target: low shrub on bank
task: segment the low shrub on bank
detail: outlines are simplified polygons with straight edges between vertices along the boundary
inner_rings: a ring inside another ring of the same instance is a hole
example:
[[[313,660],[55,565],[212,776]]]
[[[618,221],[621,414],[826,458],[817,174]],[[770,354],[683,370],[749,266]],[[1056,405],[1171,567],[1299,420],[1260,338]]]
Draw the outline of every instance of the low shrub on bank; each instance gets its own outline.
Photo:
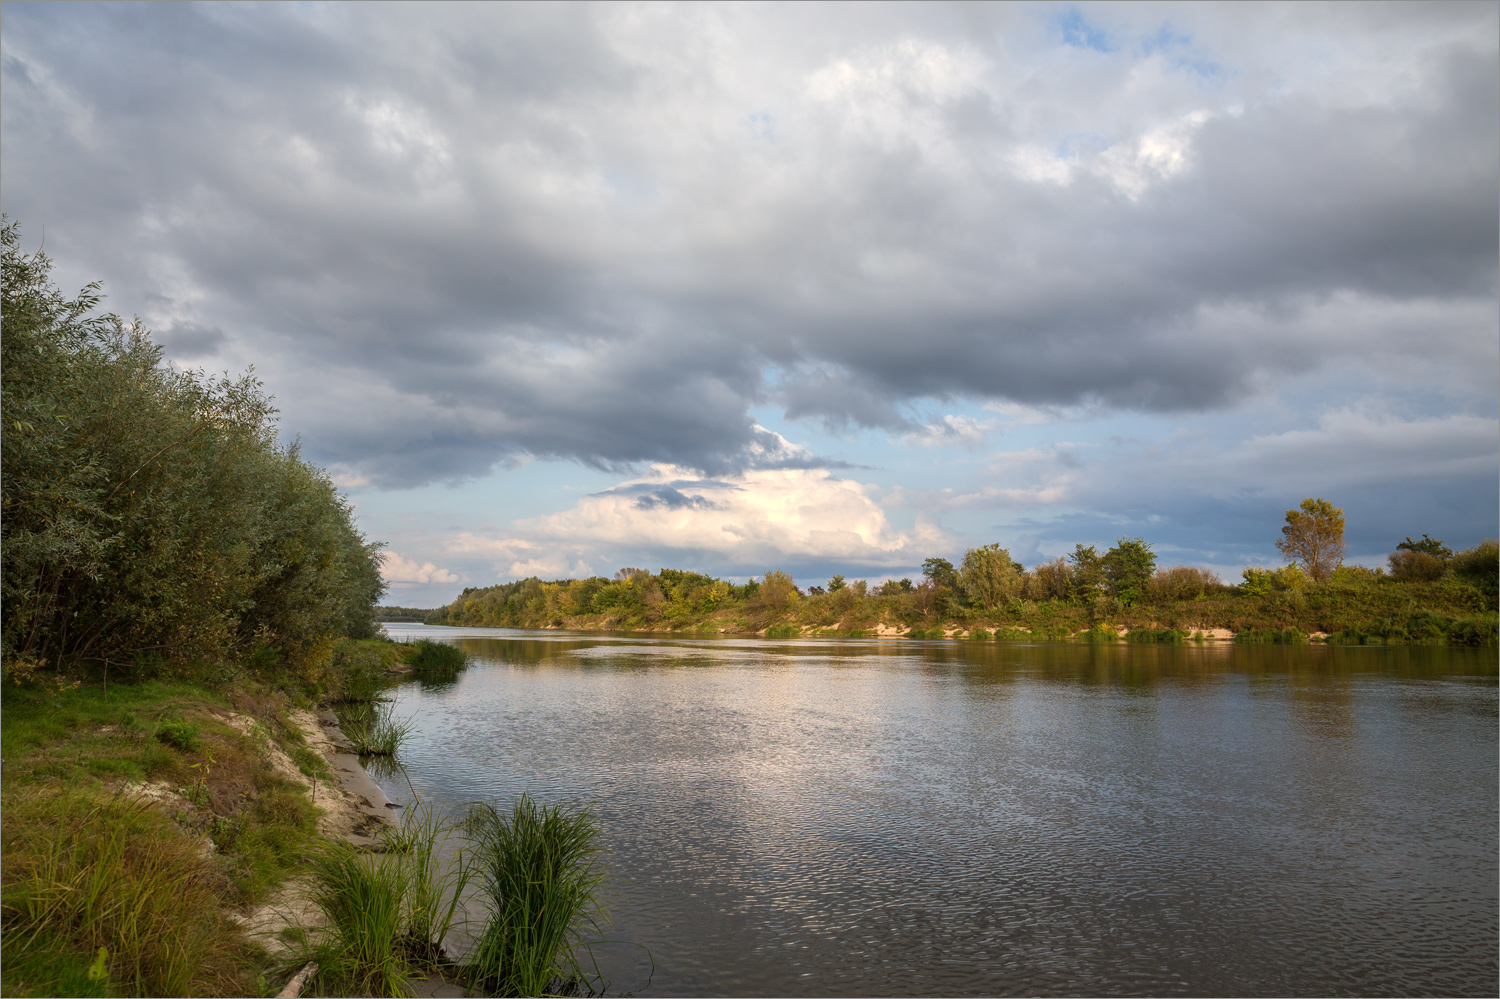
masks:
[[[1126,636],[1126,641],[1130,643],[1143,644],[1183,644],[1188,640],[1189,634],[1186,630],[1167,628],[1162,629],[1140,628],[1130,629]]]
[[[1251,629],[1237,633],[1234,638],[1235,642],[1243,644],[1307,644],[1309,637],[1305,632],[1292,628],[1286,629]]]

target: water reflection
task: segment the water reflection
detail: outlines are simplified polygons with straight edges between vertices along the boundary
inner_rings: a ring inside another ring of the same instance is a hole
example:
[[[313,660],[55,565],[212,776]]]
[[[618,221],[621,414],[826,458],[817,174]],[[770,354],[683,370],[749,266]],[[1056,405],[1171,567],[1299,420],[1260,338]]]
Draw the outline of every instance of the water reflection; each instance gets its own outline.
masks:
[[[658,966],[652,994],[1365,994],[1496,991],[1496,666],[1494,652],[1435,648],[1028,646],[950,642],[784,642],[473,632],[454,635],[477,663],[450,685],[406,684],[399,692],[401,713],[419,719],[406,764],[418,790],[453,802],[530,792],[544,799],[598,802],[618,888],[613,935],[650,946]],[[620,987],[639,987],[645,966],[625,948],[603,955]]]

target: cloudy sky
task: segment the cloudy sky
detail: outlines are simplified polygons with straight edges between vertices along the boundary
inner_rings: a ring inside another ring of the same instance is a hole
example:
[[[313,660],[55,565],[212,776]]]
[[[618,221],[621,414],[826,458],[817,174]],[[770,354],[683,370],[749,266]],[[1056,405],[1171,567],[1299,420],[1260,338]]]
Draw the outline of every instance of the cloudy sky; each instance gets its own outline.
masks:
[[[1377,565],[1404,535],[1428,533],[1462,547],[1494,534],[1500,513],[1499,5],[687,5],[5,4],[0,25],[0,200],[71,288],[102,279],[111,309],[146,320],[176,365],[258,372],[281,409],[282,430],[344,485],[368,535],[389,542],[390,603],[435,606],[468,585],[669,565],[740,578],[780,566],[802,581],[912,574],[923,558],[997,540],[1028,565],[1084,544],[1142,535],[1166,564],[1271,565],[1282,512],[1311,495],[1345,508],[1353,560]]]

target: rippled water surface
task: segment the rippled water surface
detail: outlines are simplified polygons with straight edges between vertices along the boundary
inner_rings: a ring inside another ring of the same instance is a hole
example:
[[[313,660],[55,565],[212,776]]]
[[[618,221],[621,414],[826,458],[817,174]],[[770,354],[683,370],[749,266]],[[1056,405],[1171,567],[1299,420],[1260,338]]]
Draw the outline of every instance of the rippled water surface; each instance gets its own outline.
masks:
[[[450,684],[404,683],[396,709],[417,724],[404,758],[415,790],[452,804],[528,792],[546,802],[594,802],[603,827],[613,888],[611,936],[649,948],[654,977],[640,949],[608,944],[596,952],[615,989],[643,995],[1182,995],[1497,994],[1497,695],[1495,651],[1432,648],[1011,646],[988,643],[650,639],[388,625],[392,637],[438,636],[467,648],[475,664]],[[386,781],[394,798],[410,800],[406,780]]]

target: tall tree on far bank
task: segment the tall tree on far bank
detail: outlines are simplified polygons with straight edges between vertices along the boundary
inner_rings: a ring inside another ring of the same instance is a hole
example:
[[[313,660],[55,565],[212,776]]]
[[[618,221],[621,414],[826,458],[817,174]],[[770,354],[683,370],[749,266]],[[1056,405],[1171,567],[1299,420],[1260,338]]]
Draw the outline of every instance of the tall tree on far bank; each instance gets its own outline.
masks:
[[[1126,605],[1132,605],[1145,598],[1147,585],[1155,573],[1156,557],[1150,545],[1141,538],[1119,538],[1116,546],[1107,551],[1100,561],[1105,577],[1114,596]]]
[[[1287,561],[1298,564],[1316,581],[1325,581],[1341,564],[1345,552],[1343,511],[1322,498],[1305,498],[1298,509],[1287,511],[1281,539],[1275,545]]]
[[[1023,583],[1023,567],[1013,561],[1007,550],[994,543],[966,551],[959,573],[959,582],[966,597],[976,606],[988,611],[1019,597]]]

